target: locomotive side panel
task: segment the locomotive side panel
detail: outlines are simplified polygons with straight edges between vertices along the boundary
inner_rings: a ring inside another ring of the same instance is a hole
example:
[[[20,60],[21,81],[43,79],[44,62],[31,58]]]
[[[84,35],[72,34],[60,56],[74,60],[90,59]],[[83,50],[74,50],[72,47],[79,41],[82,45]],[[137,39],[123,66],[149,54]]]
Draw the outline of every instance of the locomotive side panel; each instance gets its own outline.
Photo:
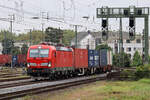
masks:
[[[67,50],[61,49],[57,49],[56,52],[56,60],[55,67],[57,68],[61,68],[59,67],[63,68],[68,67],[66,68],[70,67],[73,67],[73,51],[70,49],[65,49]]]

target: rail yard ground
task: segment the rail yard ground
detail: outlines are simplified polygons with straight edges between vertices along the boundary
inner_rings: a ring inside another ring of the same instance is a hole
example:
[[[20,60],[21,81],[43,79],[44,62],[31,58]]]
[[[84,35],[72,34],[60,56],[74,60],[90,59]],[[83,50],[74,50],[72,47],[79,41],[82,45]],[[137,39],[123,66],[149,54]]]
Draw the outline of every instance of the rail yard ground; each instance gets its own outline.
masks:
[[[0,82],[5,81],[11,80],[9,81],[13,80],[17,79],[15,80],[25,78],[29,78],[29,76],[27,76],[25,70],[21,68],[16,68],[4,67],[0,67]]]
[[[134,81],[96,81],[98,82],[88,84],[70,88],[59,91],[47,93],[44,93],[32,96],[27,96],[23,98],[15,99],[18,100],[150,100],[150,94],[149,96],[150,90],[150,79],[140,79],[142,80]]]

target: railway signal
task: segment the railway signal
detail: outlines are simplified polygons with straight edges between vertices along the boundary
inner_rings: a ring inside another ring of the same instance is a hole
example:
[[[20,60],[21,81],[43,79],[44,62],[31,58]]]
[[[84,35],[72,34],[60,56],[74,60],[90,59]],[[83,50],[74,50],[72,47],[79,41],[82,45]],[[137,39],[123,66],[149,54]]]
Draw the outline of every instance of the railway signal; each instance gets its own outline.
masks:
[[[107,40],[108,38],[108,19],[102,19],[102,38],[103,40]]]
[[[123,46],[123,42],[122,32],[121,28],[122,29],[121,21],[122,23],[121,19],[124,18],[129,18],[130,20],[129,26],[132,26],[129,29],[129,31],[130,39],[133,40],[135,36],[135,19],[138,18],[144,18],[144,30],[145,28],[144,37],[145,41],[144,42],[144,55],[145,53],[144,59],[144,63],[147,64],[149,59],[149,38],[148,40],[149,35],[148,37],[149,32],[148,27],[149,29],[149,15],[150,11],[149,7],[141,7],[129,6],[131,7],[120,8],[116,7],[112,8],[113,7],[107,7],[97,8],[97,18],[108,18],[106,19],[111,18],[120,18],[120,38],[119,36],[120,40],[120,48],[124,47]],[[121,53],[121,48],[120,50]]]
[[[135,38],[135,18],[134,17],[130,17],[129,20],[129,36],[130,40],[134,40]]]

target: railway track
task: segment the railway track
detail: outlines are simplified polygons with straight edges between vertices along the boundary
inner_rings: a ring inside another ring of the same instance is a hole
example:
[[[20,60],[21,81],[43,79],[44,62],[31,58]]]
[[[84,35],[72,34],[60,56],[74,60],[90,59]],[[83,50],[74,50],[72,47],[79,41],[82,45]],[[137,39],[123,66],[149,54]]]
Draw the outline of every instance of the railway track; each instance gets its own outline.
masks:
[[[107,75],[108,74],[100,74],[102,75],[97,75],[85,77],[84,75],[84,77],[80,77],[72,79],[69,79],[57,81],[49,82],[37,83],[30,85],[17,86],[8,88],[4,88],[0,89],[0,100],[6,100],[10,99],[24,96],[30,94],[35,94],[49,91],[53,91],[66,88],[68,87],[84,84],[86,84],[100,80],[105,80]]]
[[[4,79],[0,79],[0,82],[5,82],[12,81],[21,80],[30,79],[30,77],[15,77],[17,78],[12,78]]]
[[[40,81],[36,82],[32,80],[28,80],[30,81],[17,82],[5,84],[0,85],[0,89],[5,88],[13,87],[26,85],[38,83],[41,83],[45,81]]]
[[[0,78],[8,78],[11,77],[9,78],[13,77],[17,77],[23,75],[21,74],[8,74],[4,75],[1,75]]]

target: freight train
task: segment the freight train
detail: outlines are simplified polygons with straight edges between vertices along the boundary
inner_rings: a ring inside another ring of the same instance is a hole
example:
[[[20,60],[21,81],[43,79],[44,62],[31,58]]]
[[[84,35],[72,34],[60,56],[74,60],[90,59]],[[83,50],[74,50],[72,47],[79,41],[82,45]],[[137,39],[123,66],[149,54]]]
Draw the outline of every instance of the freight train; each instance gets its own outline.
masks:
[[[102,72],[111,71],[112,67],[112,53],[110,50],[104,49],[103,49],[99,51],[95,50],[91,50],[75,48],[58,46],[54,46],[43,43],[44,44],[34,45],[29,47],[27,55],[27,74],[31,76],[36,80],[40,78],[48,79],[52,79],[64,76],[68,76],[68,77],[72,76],[81,75],[88,75]]]
[[[11,66],[11,63],[12,61],[12,65],[15,66],[26,66],[27,61],[26,60],[26,54],[19,54],[14,56],[8,55],[10,54],[7,54],[3,55],[5,54],[0,54],[0,59],[1,57],[0,62],[0,66]]]

